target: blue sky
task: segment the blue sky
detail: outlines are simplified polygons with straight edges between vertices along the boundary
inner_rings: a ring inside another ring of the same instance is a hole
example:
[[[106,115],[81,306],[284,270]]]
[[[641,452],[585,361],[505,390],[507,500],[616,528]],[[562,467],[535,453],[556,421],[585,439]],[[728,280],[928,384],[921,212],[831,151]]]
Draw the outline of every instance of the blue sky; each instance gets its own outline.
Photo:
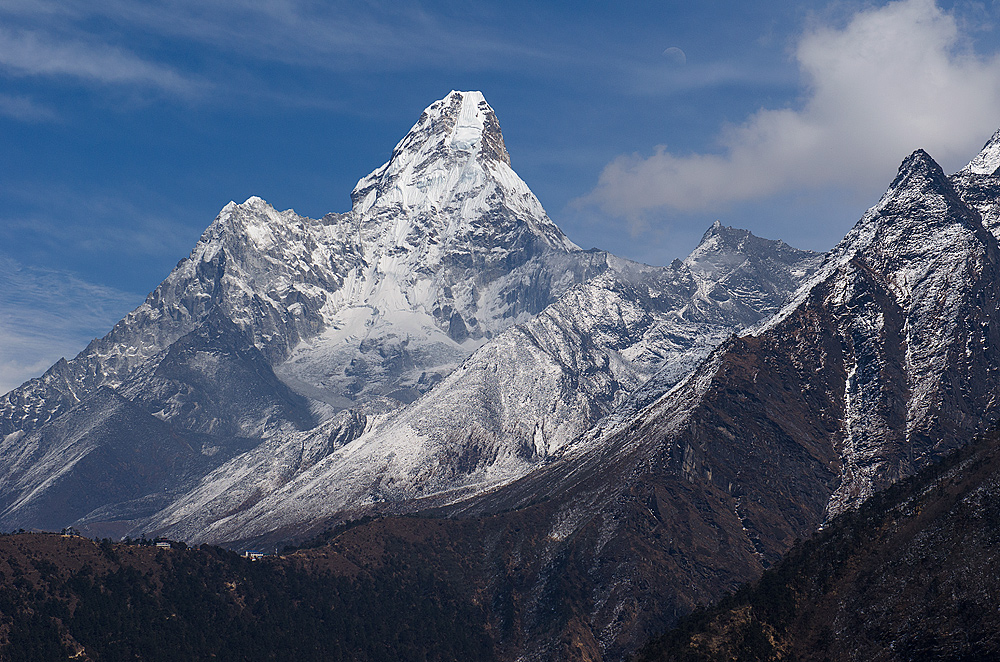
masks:
[[[314,217],[349,208],[349,194],[357,180],[381,164],[426,106],[455,89],[481,89],[498,114],[514,167],[572,241],[658,265],[686,254],[715,219],[805,248],[828,250],[878,197],[910,150],[924,147],[950,172],[964,165],[1000,124],[1000,9],[993,2],[668,2],[328,2],[227,0],[101,1],[0,0],[0,392],[13,387],[102,334],[161,281],[225,204],[257,194],[274,205]]]

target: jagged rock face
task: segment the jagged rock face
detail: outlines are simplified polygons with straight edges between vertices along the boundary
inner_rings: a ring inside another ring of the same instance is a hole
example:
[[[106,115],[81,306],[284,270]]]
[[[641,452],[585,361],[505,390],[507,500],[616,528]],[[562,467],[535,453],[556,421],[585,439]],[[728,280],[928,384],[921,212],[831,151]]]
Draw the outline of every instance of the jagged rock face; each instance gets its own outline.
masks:
[[[213,312],[234,322],[272,363],[301,338],[315,334],[324,324],[317,313],[324,302],[324,292],[338,288],[344,273],[358,258],[339,233],[324,222],[301,218],[291,212],[278,212],[258,198],[250,198],[244,205],[228,204],[201,238],[189,257],[181,262],[140,307],[128,314],[103,338],[94,341],[72,361],[61,361],[40,378],[29,382],[0,399],[0,434],[32,430],[54,419],[101,386],[117,388],[135,373],[154,370],[160,355],[177,340],[201,326]]]
[[[988,387],[1000,365],[1000,337],[997,333],[997,241],[983,228],[978,214],[963,203],[935,163],[922,151],[905,160],[897,177],[879,204],[872,208],[830,254],[812,282],[780,314],[717,357],[706,393],[725,387],[725,392],[740,397],[712,402],[689,391],[655,404],[663,413],[643,412],[645,418],[670,420],[678,438],[693,437],[675,450],[682,473],[730,485],[713,460],[714,452],[729,453],[742,440],[739,429],[762,422],[787,431],[788,442],[806,447],[833,448],[835,457],[824,451],[826,469],[838,474],[838,486],[830,496],[827,513],[837,513],[966,440],[997,417]],[[781,394],[770,378],[759,388],[755,386],[766,372],[783,374],[781,389],[796,394],[801,404],[776,417],[777,402],[757,412],[744,412],[741,404],[763,389],[765,403]],[[687,408],[697,413],[708,407],[720,409],[725,424],[709,424],[699,433],[690,430],[697,418]],[[730,367],[743,364],[752,357],[750,380]],[[814,395],[822,402],[809,404]]]
[[[717,322],[726,318],[733,318],[743,327],[760,320],[762,311],[768,316],[786,302],[789,292],[794,292],[819,265],[823,256],[801,251],[779,241],[763,239],[745,230],[724,227],[717,220],[692,253],[682,263],[691,274],[698,288],[690,303],[684,310],[684,318],[694,322]]]
[[[212,315],[201,327],[174,342],[163,355],[152,372],[140,374],[125,382],[118,390],[124,397],[146,409],[149,413],[182,429],[216,436],[221,439],[238,438],[264,438],[286,429],[308,430],[316,426],[317,421],[307,400],[290,389],[275,376],[264,356],[251,341],[227,318]]]
[[[848,381],[844,394],[845,422],[840,453],[844,460],[841,483],[831,500],[829,511],[835,514],[969,439],[996,419],[994,399],[987,384],[995,383],[1000,362],[1000,338],[997,285],[999,273],[996,240],[983,226],[979,214],[964,204],[938,167],[926,154],[918,152],[906,162],[883,202],[872,211],[882,218],[867,218],[846,238],[839,256],[840,286],[828,303],[853,314],[840,322],[845,346],[851,350],[846,365]]]

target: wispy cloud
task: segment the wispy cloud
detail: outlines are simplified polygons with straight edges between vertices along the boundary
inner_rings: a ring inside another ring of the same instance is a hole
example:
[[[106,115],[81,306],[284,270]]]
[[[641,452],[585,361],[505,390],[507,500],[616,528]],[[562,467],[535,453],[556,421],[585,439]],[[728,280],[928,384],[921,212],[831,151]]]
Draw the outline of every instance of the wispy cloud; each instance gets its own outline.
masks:
[[[49,122],[58,121],[59,117],[54,110],[38,103],[28,97],[22,96],[14,96],[0,93],[0,115],[8,117],[25,122]]]
[[[330,74],[364,78],[364,74],[390,74],[423,69],[445,68],[455,71],[499,71],[516,62],[570,61],[581,55],[540,48],[535,41],[479,23],[471,5],[460,12],[429,12],[419,2],[341,2],[321,3],[286,0],[259,2],[252,0],[164,0],[157,2],[64,0],[59,2],[11,0],[0,3],[0,75],[70,80],[94,86],[156,90],[186,100],[270,100],[288,105],[328,107],[344,93],[315,82]],[[275,75],[275,69],[294,72],[292,76]]]
[[[110,192],[90,191],[82,193],[64,186],[39,187],[26,184],[15,195],[33,203],[34,212],[24,215],[7,215],[0,217],[0,239],[6,237],[9,244],[13,244],[16,237],[30,237],[41,244],[51,244],[56,247],[74,246],[74,250],[100,255],[109,253],[140,256],[181,255],[190,249],[200,232],[207,223],[204,218],[194,217],[182,206],[173,205],[144,189],[130,192],[130,196]],[[136,199],[149,203],[146,207],[131,200]],[[184,218],[191,218],[191,223],[185,223]]]
[[[229,97],[281,99],[296,105],[328,104],[332,89],[317,87],[311,75],[358,76],[444,69],[452,75],[517,71],[518,76],[549,76],[554,84],[579,86],[591,91],[596,83],[608,90],[633,96],[654,96],[724,85],[788,85],[787,73],[739,62],[701,61],[671,67],[659,49],[651,51],[654,61],[646,61],[618,44],[605,42],[604,30],[586,21],[566,21],[563,12],[541,6],[517,10],[474,1],[461,3],[460,7],[414,0],[318,3],[305,0],[161,0],[157,2],[62,0],[8,0],[0,4],[0,25],[4,22],[12,47],[6,58],[0,52],[0,66],[38,73],[62,73],[93,81],[156,85],[163,89],[198,88],[210,80],[214,91],[226,90]],[[273,74],[272,65],[292,70],[297,86]],[[184,60],[170,59],[180,50],[195,57]],[[183,67],[199,67],[198,76],[190,75]],[[163,51],[146,44],[169,44]],[[99,78],[106,70],[120,73]]]
[[[154,87],[173,94],[191,95],[197,91],[200,84],[163,65],[148,61],[124,49],[90,40],[67,38],[56,33],[42,30],[0,28],[0,69],[17,76],[67,76],[105,84],[136,84]]]
[[[932,0],[902,0],[856,13],[843,25],[818,25],[799,39],[794,55],[808,85],[799,107],[760,110],[740,125],[727,127],[718,138],[718,152],[681,154],[659,145],[652,156],[621,156],[605,168],[595,190],[580,202],[596,205],[609,214],[636,219],[658,209],[685,211],[717,210],[732,202],[763,198],[788,191],[830,188],[867,190],[872,180],[888,178],[905,154],[922,147],[947,166],[955,166],[970,158],[1000,124],[1000,58],[972,53],[955,17],[939,8]]]
[[[38,376],[61,357],[73,357],[92,339],[103,335],[128,311],[140,303],[136,295],[89,283],[68,272],[27,267],[11,259],[0,257],[0,393],[4,393],[33,377]]]
[[[69,0],[59,3],[12,2],[2,9],[22,23],[42,22],[78,32],[84,30],[89,18],[98,17],[103,21],[139,29],[148,33],[180,38],[254,58],[336,70],[351,69],[363,64],[379,69],[409,68],[447,59],[451,65],[480,66],[494,56],[518,52],[538,56],[542,52],[527,43],[518,44],[498,36],[466,16],[471,8],[450,18],[445,14],[428,12],[417,2],[341,2],[319,3],[284,0],[257,2],[250,0],[172,0],[154,3],[140,3],[118,0],[97,3]],[[164,71],[147,71],[141,62],[133,62],[135,75],[159,78]]]

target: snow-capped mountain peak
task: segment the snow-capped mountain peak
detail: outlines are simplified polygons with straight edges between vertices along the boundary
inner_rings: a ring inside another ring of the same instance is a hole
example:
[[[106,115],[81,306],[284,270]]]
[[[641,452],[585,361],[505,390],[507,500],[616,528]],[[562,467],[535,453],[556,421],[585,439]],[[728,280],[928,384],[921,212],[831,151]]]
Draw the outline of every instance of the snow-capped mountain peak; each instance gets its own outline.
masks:
[[[427,108],[411,131],[399,142],[394,150],[394,155],[423,151],[424,146],[438,147],[443,146],[452,150],[510,164],[510,158],[505,147],[497,116],[480,91],[463,92],[453,91],[443,99],[436,102]]]
[[[482,185],[489,168],[497,163],[510,164],[496,115],[480,92],[454,92],[428,107],[408,133],[396,146],[389,161],[359,182],[352,193],[355,213],[363,214],[379,206],[397,204],[414,209],[443,208],[455,193]]]
[[[688,272],[696,285],[697,293],[683,312],[686,319],[703,321],[714,318],[722,310],[727,310],[726,315],[742,310],[738,317],[743,324],[750,324],[761,317],[754,311],[771,310],[783,301],[788,292],[794,292],[798,284],[820,264],[822,256],[798,250],[782,242],[760,238],[746,230],[724,226],[717,220],[706,232],[698,245],[678,267]],[[766,287],[760,288],[761,283],[768,283]]]
[[[766,244],[769,251],[780,247],[783,243],[759,238],[747,230],[724,226],[717,220],[705,233],[696,248],[683,260],[683,264],[689,268],[696,278],[713,280],[722,272],[727,272],[749,259],[748,250],[753,253],[755,248]]]
[[[916,282],[933,263],[963,264],[969,241],[983,243],[985,231],[980,218],[961,200],[937,162],[925,150],[916,150],[902,162],[895,178],[876,205],[872,206],[828,255],[823,265],[780,313],[753,330],[755,334],[775,327],[799,306],[812,289],[855,260],[860,259],[889,283],[900,305],[906,306]]]
[[[454,92],[428,107],[408,133],[397,145],[388,162],[359,181],[352,194],[353,212],[359,217],[363,237],[382,235],[396,248],[409,249],[424,236],[436,243],[445,243],[471,235],[486,236],[508,232],[510,223],[498,222],[498,207],[509,212],[547,247],[562,251],[579,250],[548,218],[536,197],[512,169],[496,115],[480,92]]]
[[[252,196],[242,203],[229,202],[220,212],[216,219],[203,234],[201,243],[209,244],[227,234],[235,239],[264,250],[280,241],[280,236],[287,233],[289,228],[302,220],[293,210],[279,211],[258,196]]]
[[[979,154],[970,161],[961,172],[984,175],[993,175],[1000,167],[1000,129],[990,138]]]

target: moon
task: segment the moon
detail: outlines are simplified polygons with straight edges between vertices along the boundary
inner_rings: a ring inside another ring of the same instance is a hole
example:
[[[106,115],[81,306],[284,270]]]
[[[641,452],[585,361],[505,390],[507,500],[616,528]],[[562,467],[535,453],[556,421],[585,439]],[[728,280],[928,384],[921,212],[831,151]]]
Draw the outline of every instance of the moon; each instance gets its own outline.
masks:
[[[672,46],[664,50],[662,54],[670,63],[677,65],[682,65],[686,63],[686,56],[683,50],[676,46]]]

